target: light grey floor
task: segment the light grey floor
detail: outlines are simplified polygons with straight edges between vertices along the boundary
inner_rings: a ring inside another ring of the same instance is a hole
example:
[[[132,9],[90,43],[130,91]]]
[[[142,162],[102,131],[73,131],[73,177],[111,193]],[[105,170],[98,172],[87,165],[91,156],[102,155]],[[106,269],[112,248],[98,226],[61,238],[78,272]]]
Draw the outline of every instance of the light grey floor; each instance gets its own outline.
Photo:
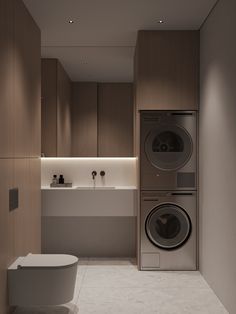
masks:
[[[228,313],[213,292],[209,287],[199,272],[179,272],[138,271],[136,266],[132,260],[124,259],[120,260],[114,259],[80,259],[77,277],[74,299],[70,304],[54,308],[46,309],[17,309],[16,314],[75,314],[79,313],[84,314],[94,313],[103,314],[198,314],[224,314]]]

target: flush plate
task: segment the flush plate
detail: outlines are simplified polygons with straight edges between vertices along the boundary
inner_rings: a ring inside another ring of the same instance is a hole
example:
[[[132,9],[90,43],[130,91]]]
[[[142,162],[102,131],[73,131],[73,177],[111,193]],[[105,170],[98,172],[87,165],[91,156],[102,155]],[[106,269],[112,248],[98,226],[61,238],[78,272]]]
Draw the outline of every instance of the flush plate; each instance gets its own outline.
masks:
[[[14,188],[9,190],[9,210],[11,211],[17,209],[19,206],[19,193],[18,188]]]

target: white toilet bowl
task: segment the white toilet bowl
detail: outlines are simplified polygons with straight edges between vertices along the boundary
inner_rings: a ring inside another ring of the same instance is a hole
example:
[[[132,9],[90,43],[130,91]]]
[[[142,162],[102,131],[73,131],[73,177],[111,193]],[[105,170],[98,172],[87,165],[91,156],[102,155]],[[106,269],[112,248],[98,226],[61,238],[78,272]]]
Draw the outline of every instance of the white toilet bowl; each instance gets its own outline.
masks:
[[[27,256],[18,258],[8,269],[9,304],[12,306],[37,306],[58,305],[67,303],[73,299],[76,278],[78,259],[77,257],[71,255],[43,254],[28,254]]]

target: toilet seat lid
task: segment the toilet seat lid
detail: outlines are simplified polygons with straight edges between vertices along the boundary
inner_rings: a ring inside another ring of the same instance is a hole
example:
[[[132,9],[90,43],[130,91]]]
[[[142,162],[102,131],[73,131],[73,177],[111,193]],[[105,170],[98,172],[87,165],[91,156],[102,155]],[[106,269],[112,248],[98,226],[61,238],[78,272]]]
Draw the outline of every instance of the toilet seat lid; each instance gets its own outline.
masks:
[[[19,269],[20,268],[62,268],[71,266],[78,263],[78,258],[74,256],[70,255],[62,254],[31,254],[31,253],[27,255],[28,256],[22,258],[18,264]]]

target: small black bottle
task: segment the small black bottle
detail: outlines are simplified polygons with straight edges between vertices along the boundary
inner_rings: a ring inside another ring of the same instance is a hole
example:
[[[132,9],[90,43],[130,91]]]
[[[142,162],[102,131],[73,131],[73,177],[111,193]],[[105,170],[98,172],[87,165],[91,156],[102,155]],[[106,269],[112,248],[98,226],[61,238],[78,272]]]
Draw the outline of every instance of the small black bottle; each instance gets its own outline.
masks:
[[[64,184],[64,179],[63,175],[60,175],[59,178],[59,184]]]

